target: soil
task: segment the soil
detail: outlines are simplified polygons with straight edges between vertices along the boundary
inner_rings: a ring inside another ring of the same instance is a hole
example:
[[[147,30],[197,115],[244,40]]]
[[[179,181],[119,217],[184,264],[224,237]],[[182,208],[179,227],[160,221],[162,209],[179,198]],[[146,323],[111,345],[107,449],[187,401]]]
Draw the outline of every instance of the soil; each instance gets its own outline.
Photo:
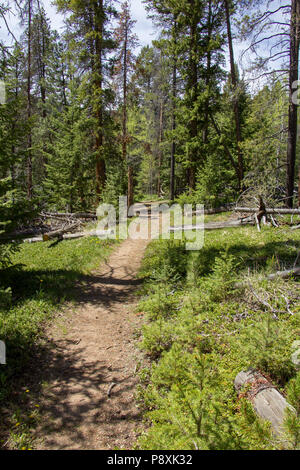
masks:
[[[40,404],[42,420],[37,431],[38,443],[35,447],[39,449],[56,450],[92,450],[131,449],[136,441],[141,425],[141,415],[136,403],[135,392],[138,381],[136,370],[142,358],[136,346],[136,335],[141,326],[142,318],[135,310],[137,299],[135,293],[140,281],[136,278],[148,241],[127,239],[112,254],[107,262],[77,287],[75,307],[64,313],[61,322],[57,322],[51,329],[52,352],[45,366],[47,370],[47,383],[44,387]]]

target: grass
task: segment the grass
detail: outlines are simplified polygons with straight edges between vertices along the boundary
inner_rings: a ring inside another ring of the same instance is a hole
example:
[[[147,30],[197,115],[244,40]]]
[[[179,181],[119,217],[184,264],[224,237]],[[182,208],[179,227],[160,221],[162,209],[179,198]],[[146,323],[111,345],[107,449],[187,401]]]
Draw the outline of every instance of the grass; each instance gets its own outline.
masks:
[[[220,213],[211,215],[205,215],[204,217],[204,221],[207,222],[222,222],[226,221],[231,214],[231,212],[222,212],[224,213]]]
[[[153,195],[149,194],[139,195],[135,198],[135,202],[160,202],[161,204],[165,203],[169,203],[170,201],[166,199],[161,198],[154,194]]]
[[[8,426],[10,435],[9,440],[11,446],[18,449],[29,448],[31,444],[28,431],[32,426],[37,417],[38,408],[32,395],[24,372],[30,361],[42,351],[45,334],[45,325],[53,320],[57,311],[61,308],[65,301],[72,301],[75,283],[81,280],[83,276],[99,266],[109,255],[113,247],[113,242],[100,241],[97,237],[59,242],[51,242],[20,245],[20,249],[13,257],[13,267],[5,270],[1,273],[1,284],[6,291],[5,299],[2,294],[0,309],[0,339],[6,343],[7,353],[7,365],[0,367],[0,417],[1,423],[0,430],[0,447],[2,434],[2,445],[7,439]]]
[[[143,329],[140,346],[151,360],[151,367],[142,370],[139,400],[148,424],[148,431],[142,435],[139,441],[139,448],[152,450],[207,449],[215,450],[232,449],[265,449],[300,448],[300,412],[292,421],[287,421],[285,442],[274,439],[267,424],[258,419],[245,395],[238,397],[233,385],[237,373],[250,367],[258,369],[285,395],[289,396],[290,403],[299,411],[300,405],[300,375],[291,359],[294,342],[299,339],[300,327],[299,283],[296,279],[267,281],[266,274],[293,266],[300,247],[300,231],[292,231],[287,227],[276,229],[265,226],[259,234],[255,227],[243,227],[233,229],[210,231],[206,233],[204,248],[198,252],[187,252],[183,243],[179,241],[155,241],[149,246],[141,273],[144,278],[143,296],[138,309],[145,314],[146,322]],[[216,216],[212,217],[207,216],[207,221],[216,220]]]

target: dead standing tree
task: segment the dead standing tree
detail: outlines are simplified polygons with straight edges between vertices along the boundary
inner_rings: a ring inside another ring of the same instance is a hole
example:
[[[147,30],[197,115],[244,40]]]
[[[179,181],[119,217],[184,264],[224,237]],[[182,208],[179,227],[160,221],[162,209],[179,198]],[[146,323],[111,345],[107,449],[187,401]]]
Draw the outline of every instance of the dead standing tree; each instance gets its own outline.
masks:
[[[244,0],[243,7],[246,2],[249,10],[253,5],[256,11],[251,15],[247,14],[242,23],[241,30],[241,34],[244,39],[251,39],[251,44],[243,53],[243,55],[250,50],[256,56],[257,60],[252,70],[255,69],[255,80],[265,77],[274,76],[274,72],[279,77],[288,76],[289,80],[289,103],[287,137],[286,178],[286,204],[289,208],[293,208],[293,202],[295,182],[295,173],[297,130],[297,104],[293,98],[299,75],[298,71],[299,65],[300,0],[292,0],[283,5],[278,6],[278,2],[274,0],[265,0],[262,4],[262,11],[257,10],[257,3],[252,0]],[[264,46],[264,50],[270,50],[267,56],[260,51],[260,46]]]
[[[298,123],[297,115],[298,107],[297,102],[293,99],[294,95],[295,83],[298,88],[299,68],[299,62],[300,18],[300,0],[292,0],[291,9],[290,41],[290,58],[289,81],[289,110],[288,133],[287,160],[287,204],[291,209],[293,206],[293,202],[295,179],[296,145],[297,147],[297,121]],[[300,193],[298,196],[298,204],[300,200]]]

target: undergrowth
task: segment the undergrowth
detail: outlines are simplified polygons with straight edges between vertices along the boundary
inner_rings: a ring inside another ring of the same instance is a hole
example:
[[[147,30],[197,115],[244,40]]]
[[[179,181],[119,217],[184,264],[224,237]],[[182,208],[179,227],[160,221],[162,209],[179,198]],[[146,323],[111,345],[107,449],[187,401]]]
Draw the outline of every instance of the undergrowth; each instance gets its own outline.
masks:
[[[300,374],[291,358],[294,344],[300,334],[299,283],[294,279],[268,281],[267,274],[293,265],[300,247],[300,233],[286,228],[276,229],[265,227],[260,234],[252,226],[206,233],[205,246],[198,252],[186,252],[184,242],[162,240],[152,242],[148,249],[141,272],[144,282],[139,311],[145,313],[145,319],[140,346],[151,361],[151,367],[142,370],[138,398],[148,424],[139,441],[139,448],[152,450],[171,449],[245,449],[263,449],[300,448],[300,388]],[[289,399],[297,414],[289,412],[286,421],[286,436],[281,440],[274,437],[267,422],[262,422],[255,413],[250,402],[245,398],[238,397],[234,387],[234,380],[239,371],[255,368],[268,378]]]

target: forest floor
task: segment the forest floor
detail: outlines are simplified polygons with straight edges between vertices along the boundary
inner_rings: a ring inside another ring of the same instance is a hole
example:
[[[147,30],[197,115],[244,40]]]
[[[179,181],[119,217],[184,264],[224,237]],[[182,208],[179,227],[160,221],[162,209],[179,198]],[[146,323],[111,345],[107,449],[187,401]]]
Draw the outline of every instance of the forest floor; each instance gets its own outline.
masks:
[[[62,450],[67,449],[96,450],[110,450],[115,448],[130,449],[136,441],[142,418],[134,398],[135,388],[139,380],[136,371],[144,356],[136,347],[136,338],[141,329],[142,317],[135,312],[138,301],[135,293],[140,282],[137,277],[149,240],[133,240],[129,238],[120,245],[103,265],[86,278],[85,282],[78,285],[75,297],[75,307],[64,312],[62,323],[52,326],[48,335],[52,344],[50,357],[44,359],[47,370],[47,382],[40,400],[41,418],[36,433],[38,440],[35,444],[36,449]]]
[[[7,273],[7,285],[12,287],[13,302],[0,310],[0,332],[7,343],[10,354],[7,368],[0,377],[0,448],[25,450],[38,449],[129,449],[133,447],[142,428],[142,417],[134,399],[138,377],[137,373],[142,364],[144,354],[135,346],[141,334],[143,318],[136,310],[138,299],[135,293],[142,282],[137,277],[149,240],[134,240],[130,238],[114,247],[114,243],[102,241],[95,237],[56,243],[24,244],[14,257],[14,268]],[[160,218],[155,214],[152,219]]]
[[[36,433],[39,439],[38,449],[96,449],[131,448],[136,439],[136,434],[141,418],[134,399],[134,393],[137,382],[136,369],[139,354],[134,345],[135,330],[140,326],[141,320],[135,313],[136,299],[134,293],[139,283],[136,278],[148,241],[127,239],[117,248],[106,263],[87,277],[86,282],[78,286],[75,301],[75,309],[64,313],[62,325],[56,324],[51,330],[52,352],[50,362],[47,362],[47,382],[40,403],[42,418]]]
[[[194,364],[194,352],[209,354],[214,362],[222,365],[219,386],[208,390],[209,394],[221,390],[226,414],[235,417],[237,429],[247,429],[240,441],[221,442],[221,448],[258,448],[260,441],[253,437],[242,413],[236,409],[236,395],[232,385],[235,375],[250,365],[271,374],[275,371],[274,381],[283,392],[290,375],[291,343],[296,339],[298,324],[297,284],[292,280],[265,281],[265,275],[293,264],[299,248],[299,234],[284,226],[279,229],[264,227],[259,235],[254,226],[207,232],[204,248],[198,252],[186,252],[184,240],[127,240],[117,245],[94,237],[57,243],[25,244],[15,256],[14,262],[24,267],[20,270],[13,270],[7,281],[16,303],[3,312],[3,333],[9,339],[10,367],[6,376],[0,376],[0,412],[2,391],[2,414],[0,418],[0,447],[8,449],[37,450],[93,450],[132,449],[136,445],[144,449],[191,449],[195,446],[194,423],[181,401],[170,399],[167,385],[164,397],[154,391],[169,380],[172,385],[178,373],[180,383],[187,364]],[[267,369],[259,364],[260,358],[266,359],[265,350],[259,355],[259,338],[249,336],[254,319],[263,330],[268,309],[258,301],[247,287],[236,289],[236,283],[246,279],[251,282],[259,297],[271,303],[270,312],[280,312],[280,319],[268,326],[272,340],[273,328],[276,334],[275,350],[268,353]],[[143,413],[147,407],[159,412],[160,420],[145,433]],[[172,433],[166,433],[165,422],[169,427],[170,404],[174,401]],[[228,219],[230,213],[205,217],[207,221]],[[182,423],[188,418],[191,435],[182,434]],[[232,439],[225,418],[222,424],[227,439]],[[148,366],[151,359],[159,364],[153,372]],[[197,384],[194,399],[199,402],[199,388]],[[177,353],[179,362],[174,371],[174,360]],[[207,448],[207,443],[199,442],[199,448]],[[11,386],[1,388],[1,380]],[[28,366],[25,352],[30,349]],[[263,442],[260,447],[268,448],[268,443]],[[257,339],[253,353],[251,345]],[[139,384],[138,401],[135,395]]]

